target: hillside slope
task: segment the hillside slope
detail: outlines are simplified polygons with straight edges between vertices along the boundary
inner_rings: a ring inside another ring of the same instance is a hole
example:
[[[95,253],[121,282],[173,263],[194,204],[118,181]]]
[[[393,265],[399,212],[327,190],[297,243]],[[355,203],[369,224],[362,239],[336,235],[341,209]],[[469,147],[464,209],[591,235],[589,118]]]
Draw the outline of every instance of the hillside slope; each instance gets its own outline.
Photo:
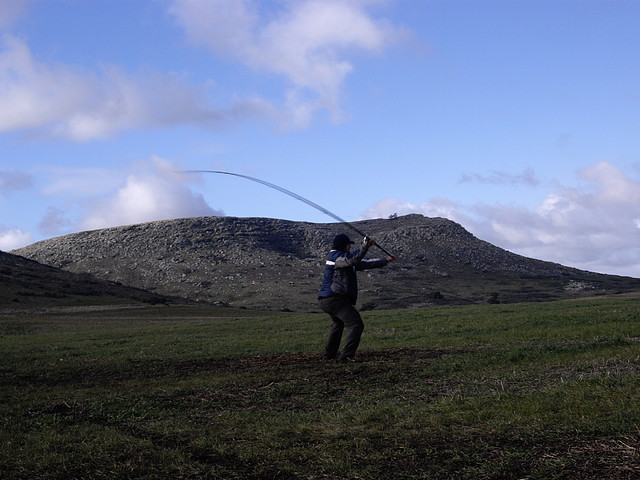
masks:
[[[39,242],[13,252],[42,263],[163,294],[248,307],[316,311],[316,295],[322,275],[324,260],[334,234],[345,231],[351,235],[345,225],[334,223],[322,224],[262,218],[202,217],[163,221],[77,233]],[[640,290],[640,279],[597,274],[517,255],[478,239],[458,224],[442,218],[430,218],[414,214],[391,219],[367,220],[353,223],[399,257],[399,261],[381,269],[359,273],[361,292],[359,303],[366,308],[389,308],[422,306],[431,303],[462,303],[485,302],[491,297],[501,302],[535,301],[598,294]],[[368,257],[384,255],[378,249],[372,248]]]
[[[26,307],[94,305],[103,304],[169,303],[177,300],[166,298],[161,295],[95,278],[88,274],[78,274],[41,264],[35,261],[0,251],[0,307]]]

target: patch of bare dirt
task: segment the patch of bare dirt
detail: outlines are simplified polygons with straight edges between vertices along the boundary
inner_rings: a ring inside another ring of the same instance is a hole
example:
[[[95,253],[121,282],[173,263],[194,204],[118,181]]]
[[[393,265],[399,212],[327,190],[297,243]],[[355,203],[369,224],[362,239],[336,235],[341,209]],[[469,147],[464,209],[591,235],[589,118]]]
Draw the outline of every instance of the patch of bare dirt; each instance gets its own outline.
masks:
[[[564,451],[546,455],[547,459],[569,459],[574,465],[571,478],[575,480],[640,480],[640,435],[629,435],[619,437],[603,438],[580,442],[570,446]]]

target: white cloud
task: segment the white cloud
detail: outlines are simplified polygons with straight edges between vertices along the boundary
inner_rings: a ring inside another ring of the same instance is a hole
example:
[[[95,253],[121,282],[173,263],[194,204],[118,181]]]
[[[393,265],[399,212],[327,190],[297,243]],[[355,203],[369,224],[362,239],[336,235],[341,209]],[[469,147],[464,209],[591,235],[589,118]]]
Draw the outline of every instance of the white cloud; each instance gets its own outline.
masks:
[[[476,173],[470,174],[464,174],[458,183],[472,183],[472,182],[484,184],[507,185],[515,185],[536,186],[540,184],[540,181],[535,174],[534,169],[528,168],[519,174],[515,174],[499,171],[494,171],[489,175],[484,175]]]
[[[465,213],[463,208],[455,202],[446,198],[438,197],[422,203],[418,205],[396,199],[389,198],[376,202],[373,206],[361,214],[360,219],[381,218],[386,218],[392,215],[396,214],[400,216],[414,213],[418,213],[430,217],[439,217],[446,218],[465,225],[469,223],[470,217]]]
[[[187,85],[185,79],[175,75],[149,74],[136,76],[127,74],[113,67],[103,69],[98,74],[81,71],[65,65],[47,65],[37,61],[24,41],[10,35],[5,35],[0,38],[0,103],[3,107],[0,111],[0,131],[30,131],[40,134],[78,141],[107,137],[124,130],[152,126],[159,127],[182,124],[189,124],[210,127],[236,120],[245,116],[267,115],[270,108],[266,103],[254,99],[238,102],[228,107],[212,106],[205,87],[195,88]]]
[[[44,63],[34,56],[25,40],[9,33],[0,34],[0,132],[22,132],[38,137],[55,137],[79,142],[112,136],[123,131],[137,128],[188,125],[210,128],[249,118],[275,118],[289,126],[305,126],[319,109],[328,109],[336,119],[340,116],[339,97],[342,83],[353,67],[345,56],[355,50],[377,52],[390,42],[396,32],[381,21],[374,20],[366,11],[368,1],[310,0],[277,4],[274,15],[261,17],[259,2],[241,0],[174,0],[169,10],[193,42],[238,60],[262,73],[281,75],[289,81],[290,87],[284,94],[282,112],[257,95],[242,99],[235,99],[228,104],[212,104],[210,87],[188,85],[188,79],[180,75],[159,73],[130,74],[112,65],[91,70],[71,65]],[[0,14],[8,27],[24,10],[25,1],[0,1]]]
[[[70,70],[62,68],[47,68],[34,61],[26,44],[15,37],[5,35],[2,39],[0,54],[0,102],[4,107],[0,112],[0,131],[8,131],[33,128],[45,125],[56,125],[61,120],[70,118],[79,105],[87,101],[97,89],[92,85],[95,81],[89,80]]]
[[[13,191],[28,189],[32,184],[32,179],[30,175],[19,171],[0,171],[0,194],[6,195]]]
[[[215,53],[239,60],[257,71],[282,75],[290,82],[291,88],[285,95],[289,121],[296,126],[305,126],[318,109],[328,109],[336,120],[340,117],[339,99],[341,87],[347,75],[353,70],[353,66],[346,57],[354,51],[379,52],[398,37],[401,32],[383,21],[374,19],[366,10],[371,1],[325,0],[307,0],[273,3],[269,5],[273,10],[261,15],[259,2],[248,0],[213,0],[205,2],[197,0],[174,0],[169,11],[184,29],[190,42],[208,49]]]
[[[128,175],[124,184],[112,195],[91,201],[79,226],[83,230],[97,229],[120,225],[141,223],[156,220],[198,216],[219,215],[224,214],[209,207],[202,196],[191,191],[187,184],[194,179],[178,173],[179,167],[155,156],[152,160],[138,163],[138,171]]]
[[[71,220],[67,216],[67,211],[64,209],[53,207],[49,207],[38,225],[39,230],[46,235],[58,235],[65,232],[72,224]]]
[[[23,15],[30,0],[0,0],[0,28],[8,28]]]
[[[527,256],[594,271],[640,277],[640,181],[626,176],[618,167],[606,162],[601,162],[579,172],[583,183],[583,188],[567,188],[550,194],[540,205],[532,209],[497,204],[466,206],[442,199],[431,200],[420,205],[413,205],[402,201],[386,200],[378,203],[364,213],[362,218],[385,217],[391,214],[421,213],[427,216],[440,216],[448,218],[461,224],[477,236],[494,244]]]
[[[8,251],[19,248],[23,247],[33,242],[33,238],[30,234],[19,229],[8,229],[6,230],[0,230],[0,250],[4,251]]]

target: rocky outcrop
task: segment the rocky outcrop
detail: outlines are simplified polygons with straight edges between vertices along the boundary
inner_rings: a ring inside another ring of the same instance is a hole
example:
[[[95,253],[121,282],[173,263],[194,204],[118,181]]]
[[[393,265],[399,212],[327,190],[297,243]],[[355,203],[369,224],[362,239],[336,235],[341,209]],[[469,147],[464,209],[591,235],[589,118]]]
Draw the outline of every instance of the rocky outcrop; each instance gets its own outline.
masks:
[[[345,232],[358,241],[346,225],[337,223],[321,224],[261,218],[201,217],[162,221],[77,233],[39,242],[13,252],[45,264],[167,295],[176,295],[194,300],[278,310],[317,311],[315,298],[323,271],[324,258],[336,233]],[[437,303],[503,302],[534,301],[590,294],[640,290],[640,280],[592,273],[517,255],[478,239],[458,224],[443,218],[430,218],[419,215],[409,215],[390,219],[365,220],[354,224],[400,258],[385,268],[360,273],[361,303],[368,308],[414,307]],[[368,257],[384,255],[373,247]]]

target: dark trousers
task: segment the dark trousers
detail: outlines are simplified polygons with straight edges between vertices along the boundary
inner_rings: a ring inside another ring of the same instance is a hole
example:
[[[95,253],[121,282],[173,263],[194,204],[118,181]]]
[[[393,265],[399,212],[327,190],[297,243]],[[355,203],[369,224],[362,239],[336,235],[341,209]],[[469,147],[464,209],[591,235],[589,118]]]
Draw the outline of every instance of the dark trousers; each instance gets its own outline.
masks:
[[[325,312],[331,316],[332,323],[327,340],[324,354],[326,359],[334,359],[337,355],[344,329],[346,328],[346,341],[340,358],[345,358],[354,357],[357,349],[359,345],[364,326],[362,319],[358,311],[351,303],[348,297],[342,296],[333,296],[319,299],[320,308]]]

